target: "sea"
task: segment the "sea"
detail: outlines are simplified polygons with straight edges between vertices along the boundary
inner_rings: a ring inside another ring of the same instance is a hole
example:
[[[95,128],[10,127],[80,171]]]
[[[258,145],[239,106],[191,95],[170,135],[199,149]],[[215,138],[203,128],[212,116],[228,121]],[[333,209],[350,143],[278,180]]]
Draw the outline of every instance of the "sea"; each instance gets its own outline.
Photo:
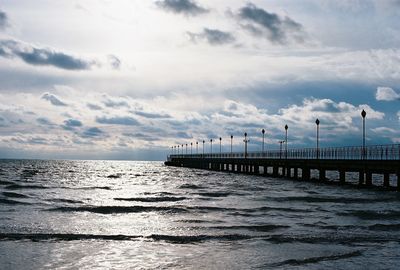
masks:
[[[112,161],[22,160],[0,160],[0,269],[400,269],[400,196],[396,192],[377,189],[359,189],[350,185],[346,186],[332,185],[315,182],[210,171],[179,167],[169,167],[160,162]]]

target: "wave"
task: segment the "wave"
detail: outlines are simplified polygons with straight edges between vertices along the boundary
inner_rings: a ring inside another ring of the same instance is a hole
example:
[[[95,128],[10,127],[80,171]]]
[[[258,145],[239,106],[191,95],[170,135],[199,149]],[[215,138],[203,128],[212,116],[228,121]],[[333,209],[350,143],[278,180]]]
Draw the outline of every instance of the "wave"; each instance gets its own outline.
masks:
[[[393,220],[400,219],[400,211],[396,210],[372,211],[374,210],[351,210],[353,211],[349,211],[338,213],[336,213],[336,215],[343,216],[351,216],[356,217],[363,220],[380,220],[384,219],[389,220]]]
[[[310,196],[292,196],[288,197],[269,197],[265,200],[268,200],[280,202],[296,202],[317,203],[361,203],[382,202],[393,201],[393,198],[373,198],[375,199],[367,198],[359,198],[337,197],[330,197]]]
[[[162,207],[140,206],[83,206],[81,207],[59,207],[46,210],[49,211],[72,212],[88,212],[100,214],[117,214],[130,213],[151,212],[159,212],[174,213],[178,213],[187,212],[187,210],[183,208],[177,207]]]
[[[186,206],[182,205],[166,206],[108,206],[95,206],[89,205],[91,206],[69,207],[59,207],[46,210],[49,211],[74,212],[89,212],[103,214],[135,213],[144,212],[155,212],[178,213],[183,213],[192,211],[197,212],[228,212],[241,213],[243,214],[256,212],[263,208],[254,208],[256,209],[246,208],[242,209],[238,208],[229,208],[210,206]],[[299,212],[295,209],[291,209],[292,212]]]
[[[400,240],[399,236],[393,235],[383,235],[361,234],[347,233],[343,232],[342,234],[325,234],[324,236],[304,235],[287,235],[289,234],[273,235],[263,236],[262,240],[273,243],[277,244],[288,243],[297,243],[320,244],[334,244],[353,245],[356,243],[383,243],[395,241],[395,242],[399,242]]]
[[[228,192],[200,192],[198,193],[192,193],[194,194],[207,197],[226,197],[230,195],[232,195],[232,193]]]
[[[184,189],[203,189],[204,187],[199,185],[191,184],[184,184],[180,186],[177,188]]]
[[[188,199],[185,197],[136,197],[132,198],[114,198],[114,200],[125,201],[129,201],[146,202],[173,202],[185,200]]]
[[[264,266],[267,267],[277,267],[290,265],[291,266],[301,266],[303,265],[317,263],[323,261],[328,261],[344,259],[360,256],[362,255],[362,251],[359,250],[351,252],[331,255],[315,257],[311,257],[303,259],[291,259],[276,263],[268,264]]]
[[[186,244],[199,242],[203,242],[208,240],[227,241],[232,241],[245,240],[253,237],[245,235],[238,234],[216,235],[165,235],[153,234],[148,236],[130,235],[108,235],[86,234],[68,234],[70,233],[61,234],[53,233],[55,234],[37,233],[39,234],[25,233],[0,233],[0,240],[4,241],[15,240],[47,241],[51,240],[56,241],[68,241],[91,240],[99,240],[128,241],[132,241],[142,239],[146,239],[154,241],[163,241],[176,244]]]
[[[112,190],[112,188],[108,186],[94,186],[90,187],[90,186],[88,187],[76,187],[78,188],[72,187],[74,188],[68,188],[70,189],[85,190],[99,189],[108,190]]]
[[[108,175],[107,178],[112,178],[117,179],[115,178],[119,178],[122,176],[119,174],[110,174],[112,175]]]
[[[29,204],[29,203],[18,201],[8,199],[4,199],[0,198],[0,204],[14,205],[21,204]]]
[[[3,195],[7,197],[16,198],[28,198],[29,196],[23,194],[12,192],[2,192]]]
[[[154,196],[155,195],[161,196],[168,195],[166,196],[171,195],[176,195],[176,194],[169,192],[144,192],[141,194],[146,195],[150,195]]]
[[[376,224],[368,226],[368,229],[375,231],[400,231],[400,224],[396,223],[398,224]]]
[[[2,180],[0,180],[0,185],[9,185],[14,184],[14,182]]]
[[[38,185],[24,185],[14,184],[10,184],[12,185],[8,185],[3,188],[11,190],[24,189],[48,189],[49,187]]]
[[[45,201],[54,202],[68,203],[75,204],[79,204],[83,203],[83,201],[68,199],[57,198],[53,199],[48,199]]]
[[[230,230],[242,230],[242,229],[251,231],[262,232],[269,232],[281,229],[290,228],[290,226],[283,225],[279,225],[268,224],[264,225],[248,225],[228,226],[217,226],[209,227],[213,229]]]
[[[21,177],[24,178],[30,178],[38,174],[39,172],[40,174],[40,171],[36,169],[23,169],[21,173]]]
[[[399,238],[395,236],[385,235],[386,236],[358,235],[329,235],[322,237],[303,235],[268,235],[254,236],[243,234],[199,235],[166,235],[154,234],[146,236],[134,235],[108,235],[86,234],[71,234],[67,233],[63,234],[51,233],[52,234],[40,233],[0,233],[0,240],[21,240],[44,241],[51,240],[62,241],[85,240],[115,240],[123,241],[141,239],[146,239],[156,241],[162,241],[181,244],[201,242],[213,240],[220,241],[236,241],[250,239],[257,239],[279,244],[284,243],[294,243],[325,244],[338,244],[353,245],[357,243],[383,243],[395,241],[398,242]]]
[[[50,234],[42,233],[33,234],[29,233],[0,233],[0,240],[20,240],[43,241],[53,240],[60,241],[65,241],[88,240],[113,240],[122,241],[133,240],[138,238],[141,236],[117,235],[105,235],[83,234],[61,234],[54,233]]]
[[[152,234],[154,235],[146,236],[146,238],[151,239],[155,241],[163,241],[171,243],[180,244],[186,244],[190,243],[203,242],[208,240],[229,241],[233,241],[244,240],[254,238],[254,237],[246,235],[239,234],[235,234],[213,235],[184,235],[180,236],[170,235],[164,235]]]

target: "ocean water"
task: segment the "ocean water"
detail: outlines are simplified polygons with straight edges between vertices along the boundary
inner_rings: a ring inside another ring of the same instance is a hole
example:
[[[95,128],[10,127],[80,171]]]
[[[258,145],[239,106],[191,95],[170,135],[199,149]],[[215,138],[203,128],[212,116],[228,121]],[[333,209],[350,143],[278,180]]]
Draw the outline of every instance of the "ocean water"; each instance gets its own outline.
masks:
[[[400,196],[396,192],[375,190],[360,190],[355,188],[257,176],[240,175],[184,168],[166,167],[160,162],[84,161],[51,161],[1,160],[0,165],[0,269],[263,269],[398,269],[400,262]]]

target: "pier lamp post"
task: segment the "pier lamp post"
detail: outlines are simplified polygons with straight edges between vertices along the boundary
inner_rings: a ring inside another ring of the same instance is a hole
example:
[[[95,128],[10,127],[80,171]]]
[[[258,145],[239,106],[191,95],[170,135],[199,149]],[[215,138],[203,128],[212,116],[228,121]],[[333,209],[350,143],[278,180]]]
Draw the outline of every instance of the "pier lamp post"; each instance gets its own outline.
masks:
[[[245,131],[244,136],[245,137],[243,141],[244,141],[245,145],[245,149],[244,156],[246,160],[247,157],[247,143],[251,140],[247,139],[247,134]]]
[[[212,144],[213,140],[211,138],[210,140],[210,153],[212,156]]]
[[[279,140],[280,148],[279,157],[281,160],[282,156],[282,145],[285,141],[286,140],[281,140],[280,142]]]
[[[205,148],[205,140],[202,141],[203,145],[203,152],[202,150],[203,154],[203,158],[204,157],[204,153],[206,152],[204,152],[205,150],[204,146]]]
[[[265,129],[262,129],[262,153],[264,153],[264,143],[265,133]]]
[[[184,153],[184,145],[182,143],[181,147],[182,151],[181,149],[182,152],[182,156]]]
[[[285,125],[285,157],[287,160],[288,152],[288,125]]]
[[[364,109],[363,109],[361,113],[362,118],[363,130],[362,147],[362,159],[365,159],[365,153],[366,155],[365,150],[366,150],[365,147],[365,121],[366,113]]]
[[[222,156],[222,138],[221,137],[219,138],[220,144],[220,159]]]
[[[190,153],[192,156],[192,147],[193,143],[192,142],[190,143],[191,149]]]
[[[186,151],[185,153],[187,156],[188,152],[188,144],[186,142]]]
[[[178,155],[180,155],[180,149],[179,151],[180,146],[178,144]]]
[[[316,158],[319,159],[319,126],[320,122],[318,118],[317,118],[315,122],[316,124]]]
[[[196,154],[198,154],[198,141],[196,141]]]
[[[231,155],[232,157],[232,149],[233,139],[233,135],[230,136],[231,140],[230,149]]]

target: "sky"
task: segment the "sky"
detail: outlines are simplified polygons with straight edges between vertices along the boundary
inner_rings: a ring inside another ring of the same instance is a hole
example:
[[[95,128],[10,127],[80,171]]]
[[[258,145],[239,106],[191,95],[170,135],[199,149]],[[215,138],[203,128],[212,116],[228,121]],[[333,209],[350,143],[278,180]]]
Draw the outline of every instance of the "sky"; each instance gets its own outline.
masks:
[[[173,146],[194,143],[199,142],[199,152],[205,139],[205,152],[210,150],[210,138],[218,143],[221,136],[223,151],[230,151],[230,135],[234,136],[234,151],[243,151],[243,133],[249,133],[249,151],[261,150],[262,136],[261,130],[265,128],[265,149],[278,149],[285,136],[284,125],[288,125],[288,148],[316,147],[316,118],[320,120],[320,147],[362,145],[362,109],[366,111],[366,144],[371,145],[400,143],[400,0],[394,0],[271,0],[267,1],[211,0],[81,0],[77,1],[23,0],[2,0],[0,4],[0,158],[83,159],[164,160]]]

